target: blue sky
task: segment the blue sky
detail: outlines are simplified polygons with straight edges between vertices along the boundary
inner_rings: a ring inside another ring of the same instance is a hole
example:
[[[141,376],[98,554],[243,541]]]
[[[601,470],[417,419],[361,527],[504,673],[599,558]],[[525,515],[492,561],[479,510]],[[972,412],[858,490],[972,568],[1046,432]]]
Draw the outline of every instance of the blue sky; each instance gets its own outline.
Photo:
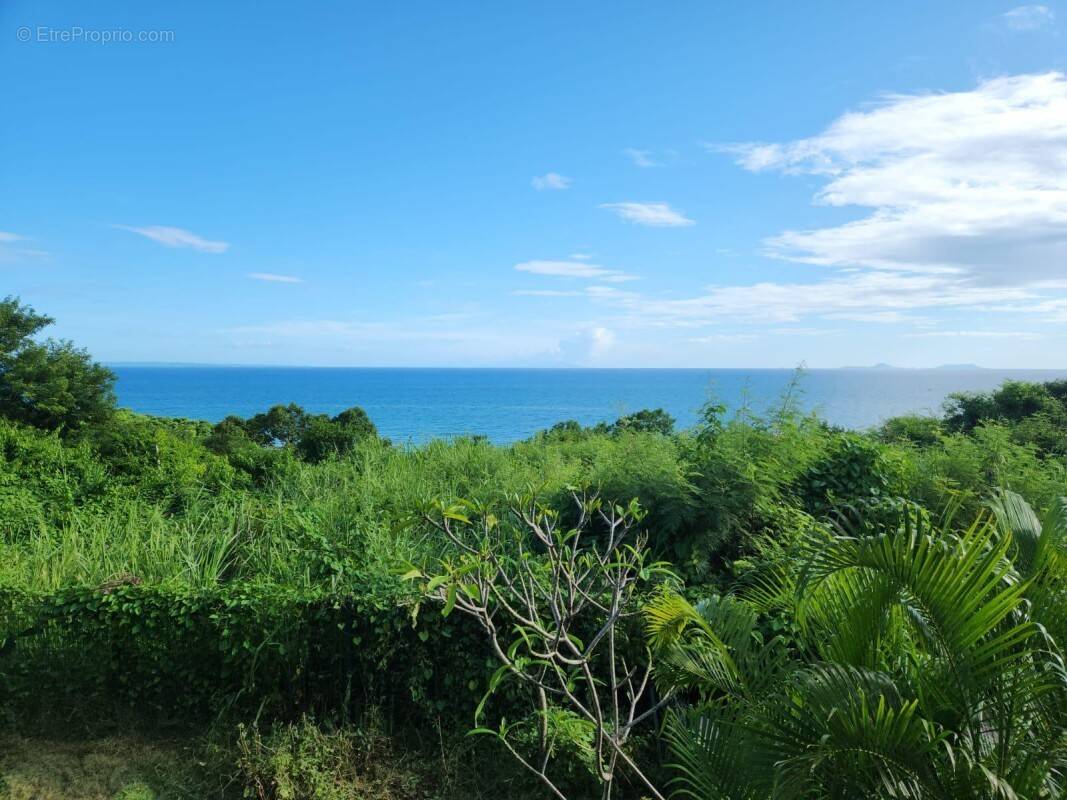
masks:
[[[1005,367],[1064,367],[1067,327],[1067,5],[1001,2],[529,3],[61,3],[8,1],[0,5],[0,73],[5,99],[0,129],[0,287],[58,318],[55,334],[77,340],[102,360],[331,365],[821,367],[884,362],[911,367],[966,362]]]

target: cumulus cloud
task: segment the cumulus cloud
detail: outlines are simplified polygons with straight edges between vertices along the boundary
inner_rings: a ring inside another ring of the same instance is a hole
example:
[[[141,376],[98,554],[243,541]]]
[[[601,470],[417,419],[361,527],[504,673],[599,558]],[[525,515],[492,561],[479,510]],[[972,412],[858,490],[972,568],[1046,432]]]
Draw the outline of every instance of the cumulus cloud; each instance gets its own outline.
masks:
[[[301,283],[302,279],[298,277],[271,273],[265,273],[255,272],[253,273],[248,273],[247,277],[253,279],[268,282],[291,283]]]
[[[213,241],[205,239],[196,234],[180,228],[165,226],[151,226],[141,227],[125,225],[115,225],[114,227],[135,233],[165,246],[173,248],[188,248],[207,253],[222,253],[229,249],[229,243],[221,241]]]
[[[598,358],[606,354],[614,345],[616,341],[616,337],[613,331],[604,327],[594,327],[590,333],[590,356],[593,358]]]
[[[816,175],[826,181],[814,200],[830,206],[856,206],[871,209],[869,215],[845,224],[812,230],[786,231],[767,242],[769,253],[782,258],[830,266],[851,266],[963,276],[978,286],[1018,285],[1061,277],[1067,258],[1067,80],[1059,73],[997,78],[980,83],[974,90],[951,93],[888,96],[868,109],[845,114],[818,136],[783,144],[751,143],[728,148],[747,170]]]
[[[969,91],[891,96],[841,117],[816,137],[778,144],[751,143],[727,148],[745,169],[811,176],[821,183],[816,203],[860,209],[853,221],[814,229],[782,232],[765,243],[770,255],[809,265],[806,277],[710,286],[686,295],[645,294],[620,285],[602,267],[575,259],[562,262],[525,262],[518,270],[597,281],[576,292],[598,309],[596,325],[614,331],[637,329],[689,330],[692,343],[728,341],[721,337],[748,334],[713,330],[726,325],[761,326],[763,333],[808,330],[796,326],[812,320],[898,326],[893,332],[938,340],[985,340],[1030,341],[1047,336],[1038,330],[990,331],[973,321],[1022,314],[1039,326],[1067,320],[1067,81],[1058,73],[988,79]],[[692,223],[665,203],[619,203],[604,206],[628,220],[652,224]],[[951,331],[939,312],[953,311],[949,318],[972,320]]]
[[[1013,31],[1022,32],[1032,31],[1050,27],[1054,25],[1055,17],[1052,9],[1044,5],[1024,5],[1012,9],[1004,13],[1001,17],[1007,27]]]
[[[572,278],[594,278],[611,282],[621,282],[636,280],[635,276],[583,261],[543,260],[533,260],[516,264],[514,269],[521,272],[557,277]]]
[[[602,204],[601,207],[615,212],[620,218],[635,224],[654,227],[679,227],[693,225],[694,221],[664,202],[619,202]]]
[[[549,172],[544,175],[534,177],[530,183],[537,191],[550,190],[560,190],[567,189],[571,183],[571,179],[567,177],[554,172]]]

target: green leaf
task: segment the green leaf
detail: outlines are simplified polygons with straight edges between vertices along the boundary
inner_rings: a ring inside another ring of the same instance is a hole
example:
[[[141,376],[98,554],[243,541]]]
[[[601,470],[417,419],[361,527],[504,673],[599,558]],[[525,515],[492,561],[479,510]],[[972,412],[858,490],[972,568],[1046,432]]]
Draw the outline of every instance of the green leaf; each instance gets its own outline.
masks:
[[[442,610],[442,617],[448,617],[454,609],[457,597],[457,588],[456,584],[452,584],[449,588],[446,598],[445,604]]]

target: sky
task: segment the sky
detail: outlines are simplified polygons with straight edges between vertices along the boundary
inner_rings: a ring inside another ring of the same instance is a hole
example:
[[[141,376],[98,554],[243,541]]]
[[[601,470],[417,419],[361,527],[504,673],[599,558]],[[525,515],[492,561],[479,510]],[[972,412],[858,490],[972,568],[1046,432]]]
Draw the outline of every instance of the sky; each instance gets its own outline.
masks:
[[[982,0],[870,2],[522,2],[108,3],[3,0],[0,11],[0,296],[12,294],[57,319],[52,334],[74,340],[103,361],[348,366],[815,367],[884,364],[1067,368],[1067,1],[1033,5]]]

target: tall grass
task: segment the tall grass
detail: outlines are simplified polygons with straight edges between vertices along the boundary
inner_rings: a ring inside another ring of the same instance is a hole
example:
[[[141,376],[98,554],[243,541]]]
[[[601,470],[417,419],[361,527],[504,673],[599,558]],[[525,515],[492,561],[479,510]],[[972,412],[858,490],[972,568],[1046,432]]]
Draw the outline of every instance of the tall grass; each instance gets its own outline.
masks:
[[[7,464],[30,471],[30,479],[0,481],[0,585],[44,591],[72,585],[98,585],[118,579],[208,587],[230,581],[258,580],[298,587],[354,588],[369,574],[383,575],[399,562],[430,558],[441,542],[418,521],[417,510],[428,500],[450,496],[493,504],[514,493],[532,493],[563,505],[569,486],[585,483],[599,488],[609,500],[639,498],[650,512],[648,523],[654,542],[674,549],[666,555],[711,565],[716,553],[773,524],[779,505],[804,506],[795,494],[798,476],[831,451],[840,435],[813,418],[785,412],[763,419],[748,413],[724,424],[711,438],[685,434],[669,437],[654,434],[588,435],[569,440],[544,437],[502,448],[477,439],[438,440],[420,447],[392,447],[375,440],[364,441],[348,455],[312,465],[290,459],[270,478],[256,485],[189,480],[198,470],[148,463],[139,474],[131,469],[106,475],[83,446],[67,450],[53,437],[6,431]],[[991,424],[970,434],[947,436],[935,446],[922,448],[905,443],[878,445],[902,467],[902,491],[934,512],[962,497],[975,509],[994,486],[1015,489],[1042,508],[1064,489],[1067,467],[1011,440],[1006,431]],[[183,440],[172,460],[197,456],[197,447]]]

